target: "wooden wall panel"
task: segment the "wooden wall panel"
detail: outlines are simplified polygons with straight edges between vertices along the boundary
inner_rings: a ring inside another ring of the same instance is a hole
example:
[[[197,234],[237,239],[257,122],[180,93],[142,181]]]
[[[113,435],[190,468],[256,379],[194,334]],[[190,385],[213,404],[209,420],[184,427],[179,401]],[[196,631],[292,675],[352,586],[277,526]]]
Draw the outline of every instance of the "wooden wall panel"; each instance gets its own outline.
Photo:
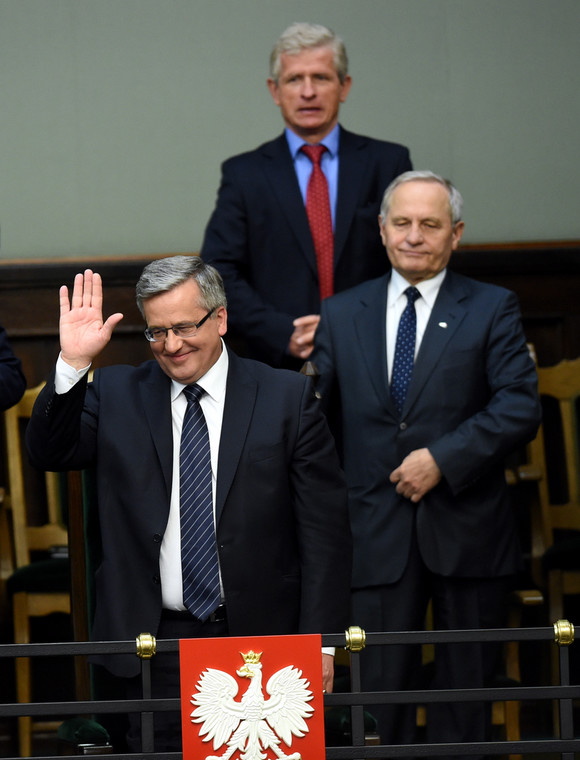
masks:
[[[150,349],[142,334],[144,325],[135,303],[134,294],[135,284],[144,266],[157,256],[91,260],[52,260],[0,262],[0,322],[6,329],[15,351],[22,359],[29,386],[42,381],[51,369],[58,353],[58,290],[63,283],[71,287],[75,273],[90,265],[102,274],[104,285],[104,315],[119,311],[124,312],[125,318],[115,331],[112,341],[97,361],[98,367],[120,362],[136,364],[151,357]],[[504,286],[515,291],[520,300],[527,339],[535,344],[539,363],[545,365],[580,355],[580,241],[557,243],[465,246],[455,253],[451,263],[452,268],[474,278]]]

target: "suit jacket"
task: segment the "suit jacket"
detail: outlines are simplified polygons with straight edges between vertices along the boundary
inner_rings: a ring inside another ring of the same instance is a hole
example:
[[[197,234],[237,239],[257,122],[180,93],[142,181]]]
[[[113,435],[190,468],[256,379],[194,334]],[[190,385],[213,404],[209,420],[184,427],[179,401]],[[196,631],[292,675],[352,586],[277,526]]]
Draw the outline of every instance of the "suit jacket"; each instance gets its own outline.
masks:
[[[230,333],[244,337],[248,354],[276,366],[294,366],[285,354],[293,328],[292,321],[297,317],[320,312],[319,286],[315,253],[307,217],[286,137],[282,135],[251,152],[234,157],[224,163],[216,207],[208,223],[201,252],[202,258],[217,268],[223,277],[227,295]],[[335,293],[387,272],[388,261],[380,240],[378,225],[379,206],[384,191],[392,179],[411,168],[409,153],[404,146],[356,135],[341,128],[339,147],[339,173],[335,228]]]
[[[26,380],[23,374],[20,361],[14,354],[10,346],[4,328],[0,327],[0,411],[3,411],[15,405],[22,397],[26,389]]]
[[[419,349],[402,415],[398,414],[389,393],[386,353],[386,305],[389,274],[324,301],[312,359],[321,374],[318,388],[324,399],[330,398],[333,386],[339,389],[344,467],[347,479],[354,548],[353,586],[358,587],[396,582],[405,568],[414,524],[422,558],[431,571],[440,575],[475,578],[506,575],[518,570],[520,559],[516,531],[505,482],[504,457],[533,437],[541,421],[535,367],[526,347],[516,296],[505,289],[481,283],[448,271],[441,287]],[[442,481],[416,505],[397,494],[388,477],[410,451],[427,446],[442,472]]]
[[[330,432],[308,380],[297,373],[276,370],[231,354],[219,452],[216,507],[217,539],[230,635],[255,635],[342,631],[348,623],[348,600],[351,563],[346,490]],[[117,366],[96,370],[93,383],[81,382],[64,395],[56,395],[52,379],[38,397],[27,432],[27,444],[32,463],[41,468],[55,470],[96,467],[102,560],[96,572],[96,609],[92,635],[95,640],[128,640],[143,632],[157,632],[162,606],[159,567],[160,548],[168,517],[172,482],[172,428],[169,379],[154,360],[137,367]],[[109,657],[106,664],[113,673],[126,676],[138,673],[136,657]]]

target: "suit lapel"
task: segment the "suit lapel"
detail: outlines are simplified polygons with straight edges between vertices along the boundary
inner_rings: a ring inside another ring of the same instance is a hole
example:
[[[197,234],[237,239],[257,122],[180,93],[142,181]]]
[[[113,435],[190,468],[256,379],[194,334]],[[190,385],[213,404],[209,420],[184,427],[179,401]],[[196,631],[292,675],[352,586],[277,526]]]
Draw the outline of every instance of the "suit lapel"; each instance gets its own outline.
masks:
[[[257,392],[257,381],[246,372],[241,362],[236,355],[229,351],[229,364],[223,417],[218,460],[218,469],[216,503],[216,520],[219,521],[225,502],[233,481],[246,440],[253,414]]]
[[[261,153],[264,172],[272,191],[272,195],[276,198],[282,212],[287,218],[289,224],[299,244],[299,249],[306,259],[309,265],[317,276],[317,266],[315,253],[305,208],[285,134],[261,147]]]
[[[361,300],[359,310],[352,315],[358,350],[353,352],[354,359],[358,354],[366,366],[371,383],[380,402],[391,412],[396,416],[397,412],[391,399],[389,390],[386,351],[386,314],[387,292],[389,275],[368,283],[368,289]]]
[[[463,320],[467,312],[465,306],[460,303],[465,297],[465,291],[462,285],[455,277],[452,272],[448,270],[436,300],[424,334],[414,367],[403,412],[405,415],[420,396],[446,347]]]
[[[368,159],[368,151],[362,150],[367,143],[365,138],[348,132],[341,127],[339,149],[339,170],[334,242],[335,268],[343,252],[349,231],[351,227],[355,210],[357,206],[357,200],[360,196],[360,186],[366,176],[365,165]]]
[[[170,380],[156,363],[151,365],[152,369],[148,379],[139,384],[138,389],[141,399],[143,411],[148,423],[168,494],[170,494],[172,485],[173,449],[170,385]]]

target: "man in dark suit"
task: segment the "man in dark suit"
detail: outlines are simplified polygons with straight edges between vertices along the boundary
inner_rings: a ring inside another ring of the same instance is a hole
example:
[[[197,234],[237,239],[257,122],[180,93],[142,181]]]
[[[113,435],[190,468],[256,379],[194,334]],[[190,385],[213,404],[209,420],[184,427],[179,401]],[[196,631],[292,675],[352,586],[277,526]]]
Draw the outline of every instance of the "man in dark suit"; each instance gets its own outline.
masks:
[[[26,380],[23,374],[20,360],[14,355],[7,338],[4,328],[0,325],[0,411],[3,411],[15,405],[22,397],[26,389]]]
[[[465,629],[501,626],[501,609],[505,589],[520,566],[520,553],[504,477],[504,457],[533,437],[541,420],[535,369],[526,346],[516,296],[507,290],[460,276],[446,268],[462,236],[461,196],[451,184],[430,172],[409,172],[396,179],[387,189],[381,206],[380,232],[393,272],[324,301],[312,359],[321,374],[318,388],[326,404],[338,389],[344,469],[347,479],[354,550],[352,589],[353,622],[371,631],[423,629],[427,604],[432,599],[434,629]],[[434,688],[483,687],[492,667],[490,653],[479,645],[461,644],[436,648]],[[372,690],[413,688],[419,684],[419,652],[410,647],[382,647],[364,652],[364,688]],[[467,702],[428,706],[428,740],[435,741],[485,740],[486,724],[483,705]],[[377,711],[382,742],[412,742],[415,724],[414,709],[386,708]],[[397,339],[404,331],[411,365],[401,374],[405,354]]]
[[[324,145],[321,165],[327,184],[333,230],[330,230],[333,280],[330,286],[335,293],[386,272],[387,267],[375,225],[382,191],[395,176],[411,168],[409,153],[406,147],[350,133],[338,125],[339,107],[347,98],[351,85],[344,43],[324,26],[302,23],[289,26],[272,49],[268,87],[275,103],[280,109],[286,126],[285,134],[251,151],[225,161],[216,206],[207,227],[201,253],[203,258],[220,270],[228,293],[231,334],[244,344],[247,354],[275,366],[299,368],[311,352],[320,310],[321,288],[315,246],[305,206],[313,163],[302,150],[303,145]]]
[[[122,315],[116,313],[103,322],[101,277],[89,270],[76,276],[70,303],[66,286],[61,288],[60,353],[57,366],[36,403],[27,432],[28,453],[35,465],[52,471],[96,467],[102,560],[96,574],[96,607],[92,635],[97,640],[128,640],[145,631],[164,639],[343,631],[348,619],[350,548],[346,491],[330,432],[307,377],[237,357],[222,344],[227,327],[226,299],[219,273],[196,256],[177,256],[153,262],[145,268],[137,285],[137,300],[148,326],[146,332],[155,359],[138,367],[116,366],[95,370],[93,382],[87,383],[88,368],[110,339]],[[215,558],[215,601],[204,615],[195,616],[186,600],[183,532],[180,525],[180,484],[180,445],[188,387],[196,385],[205,393],[199,403],[206,423],[211,461],[208,490],[212,553]],[[154,696],[178,696],[178,663],[156,655],[153,661]],[[129,695],[138,698],[138,658],[111,656],[101,660],[112,673],[129,679]],[[156,750],[180,748],[179,715],[160,713]],[[332,689],[333,655],[324,653],[323,679],[326,690]],[[129,736],[131,748],[139,748],[134,725]]]

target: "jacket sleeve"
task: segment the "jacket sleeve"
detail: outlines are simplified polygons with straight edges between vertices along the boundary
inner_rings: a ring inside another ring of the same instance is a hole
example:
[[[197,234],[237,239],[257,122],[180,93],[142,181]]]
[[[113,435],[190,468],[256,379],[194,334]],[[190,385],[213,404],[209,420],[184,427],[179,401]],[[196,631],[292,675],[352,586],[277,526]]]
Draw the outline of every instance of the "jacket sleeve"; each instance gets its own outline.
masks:
[[[56,394],[53,372],[36,400],[26,432],[26,445],[30,461],[37,468],[52,471],[65,471],[71,469],[84,469],[92,464],[96,444],[97,412],[85,409],[85,399],[87,388],[88,376],[84,377],[65,394]]]
[[[319,405],[308,382],[302,398],[299,430],[290,469],[290,478],[293,491],[301,566],[302,588],[300,631],[340,632],[348,625],[352,556],[351,534],[348,515],[346,484],[340,467],[333,440]]]
[[[229,160],[222,165],[222,176],[215,207],[206,229],[201,251],[202,258],[220,272],[224,282],[232,328],[252,342],[261,346],[261,353],[268,356],[275,365],[281,365],[293,330],[293,315],[279,310],[263,299],[251,279],[252,259],[252,219],[250,215],[259,211],[249,207],[249,200],[244,190],[244,178],[236,160]],[[258,251],[260,256],[267,256],[271,250]],[[276,224],[274,218],[269,223]]]
[[[26,381],[21,366],[21,362],[14,354],[7,339],[5,330],[0,326],[0,411],[4,411],[17,403],[22,397],[26,388]]]
[[[517,299],[514,293],[507,291],[493,314],[489,333],[485,365],[488,388],[488,402],[481,410],[459,424],[455,429],[436,440],[429,443],[428,447],[453,492],[457,493],[471,485],[490,468],[501,463],[510,452],[532,439],[536,433],[541,420],[541,408],[537,388],[537,374],[526,344]]]

